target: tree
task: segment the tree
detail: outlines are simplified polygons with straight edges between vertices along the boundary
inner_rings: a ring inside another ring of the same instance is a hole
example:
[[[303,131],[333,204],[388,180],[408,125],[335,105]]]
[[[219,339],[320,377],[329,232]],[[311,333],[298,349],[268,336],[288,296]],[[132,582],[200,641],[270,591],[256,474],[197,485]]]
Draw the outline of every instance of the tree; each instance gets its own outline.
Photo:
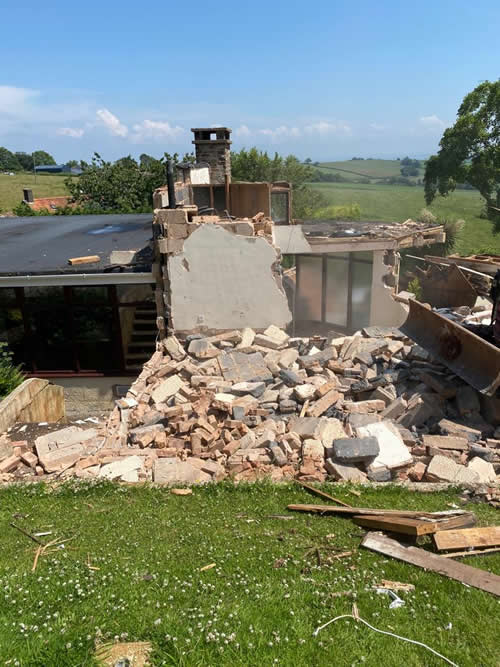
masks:
[[[70,160],[66,162],[66,166],[71,167],[69,168],[79,167],[79,162],[76,160]]]
[[[22,168],[23,171],[33,171],[33,157],[31,154],[24,152],[16,152],[15,155]]]
[[[22,168],[16,156],[10,151],[4,147],[0,147],[0,170],[11,171],[20,171]]]
[[[41,150],[36,150],[38,151],[34,151],[33,156],[36,166],[43,165],[56,165],[56,161],[50,154],[45,151]]]
[[[469,183],[479,191],[486,203],[486,215],[491,219],[498,219],[500,207],[500,79],[494,82],[485,81],[466,96],[458,110],[456,123],[451,127],[445,130],[440,142],[440,149],[437,155],[431,156],[427,162],[424,179],[426,203],[430,204],[438,193],[443,197],[454,190],[458,183]]]
[[[269,182],[284,181],[291,183],[293,190],[293,215],[297,217],[309,217],[313,209],[326,203],[321,193],[314,191],[305,184],[313,180],[317,171],[312,165],[305,165],[299,161],[297,157],[290,155],[284,158],[277,153],[271,158],[267,152],[260,151],[254,147],[249,150],[243,149],[237,153],[232,153],[232,178],[236,181],[265,181]]]

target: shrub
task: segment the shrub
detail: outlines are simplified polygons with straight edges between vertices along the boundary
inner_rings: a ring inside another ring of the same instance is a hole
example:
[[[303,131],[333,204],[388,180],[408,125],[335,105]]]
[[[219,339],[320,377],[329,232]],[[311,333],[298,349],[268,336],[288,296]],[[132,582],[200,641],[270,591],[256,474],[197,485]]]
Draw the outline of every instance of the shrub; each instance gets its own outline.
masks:
[[[414,294],[416,300],[420,301],[422,298],[422,289],[418,278],[414,277],[408,284],[408,291]]]
[[[423,208],[418,215],[417,219],[421,222],[428,224],[436,224],[437,222],[437,218],[429,209],[425,208]]]
[[[0,400],[6,396],[24,381],[24,377],[19,367],[12,364],[12,354],[8,349],[6,342],[0,342]]]
[[[21,217],[30,216],[35,216],[36,214],[35,212],[26,202],[22,201],[13,209],[13,213],[17,216]]]
[[[314,211],[313,218],[317,219],[334,220],[359,220],[361,216],[361,210],[359,204],[355,203],[337,206],[333,205],[320,208]]]

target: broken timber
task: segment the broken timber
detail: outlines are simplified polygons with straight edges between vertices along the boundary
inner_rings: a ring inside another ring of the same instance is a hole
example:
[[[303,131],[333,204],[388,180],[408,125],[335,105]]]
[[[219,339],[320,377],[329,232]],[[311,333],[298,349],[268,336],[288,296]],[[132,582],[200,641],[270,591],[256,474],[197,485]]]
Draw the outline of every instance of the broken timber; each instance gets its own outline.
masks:
[[[363,516],[353,516],[354,523],[373,530],[380,530],[399,533],[414,536],[418,536],[437,533],[441,531],[453,532],[448,529],[474,525],[476,519],[472,513],[468,513],[461,515],[436,521],[431,521],[406,517]]]
[[[85,264],[90,263],[95,263],[100,262],[100,256],[96,255],[92,255],[94,256],[85,256],[73,258],[68,259],[68,264],[73,265]]]
[[[500,526],[493,526],[491,527],[470,528],[462,530],[451,530],[434,536],[435,545],[438,550],[444,550],[463,549],[473,547],[493,547],[500,546]]]
[[[478,589],[500,596],[500,576],[491,573],[474,567],[453,561],[413,546],[406,546],[393,539],[381,534],[369,532],[361,542],[362,546],[373,551],[377,552],[437,573]]]
[[[296,479],[296,482],[309,491],[314,494],[319,496],[337,503],[342,506],[347,507],[351,507],[350,505],[328,494],[306,483]]]
[[[376,516],[419,518],[423,517],[432,519],[449,518],[452,516],[461,516],[468,513],[459,510],[452,513],[449,511],[432,513],[426,512],[399,510],[382,509],[347,507],[339,507],[327,505],[290,504],[286,508],[293,511],[300,511],[324,514],[338,514],[353,515]]]

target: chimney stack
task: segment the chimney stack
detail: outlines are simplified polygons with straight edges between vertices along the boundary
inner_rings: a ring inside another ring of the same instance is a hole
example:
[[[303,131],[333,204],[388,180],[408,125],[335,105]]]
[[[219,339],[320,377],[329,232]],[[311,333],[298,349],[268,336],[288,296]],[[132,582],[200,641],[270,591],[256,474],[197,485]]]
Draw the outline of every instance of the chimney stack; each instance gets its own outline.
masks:
[[[191,128],[194,135],[194,140],[196,159],[197,163],[208,163],[210,172],[210,181],[212,185],[227,185],[231,179],[231,161],[230,148],[231,142],[230,138],[231,134],[231,129],[226,127],[213,127],[211,128]]]

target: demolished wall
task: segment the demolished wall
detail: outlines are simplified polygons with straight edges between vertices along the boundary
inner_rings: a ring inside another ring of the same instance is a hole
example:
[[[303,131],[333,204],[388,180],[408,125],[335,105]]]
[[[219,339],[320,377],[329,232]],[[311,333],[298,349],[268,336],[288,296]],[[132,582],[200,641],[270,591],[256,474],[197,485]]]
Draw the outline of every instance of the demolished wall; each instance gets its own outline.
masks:
[[[165,319],[170,330],[178,332],[218,332],[248,326],[261,330],[273,323],[286,328],[292,317],[281,281],[280,252],[272,243],[272,222],[259,216],[254,219],[226,220],[213,216],[197,216],[184,209],[158,210],[155,216],[158,238],[158,260],[162,268],[157,273],[166,313],[158,313]]]

